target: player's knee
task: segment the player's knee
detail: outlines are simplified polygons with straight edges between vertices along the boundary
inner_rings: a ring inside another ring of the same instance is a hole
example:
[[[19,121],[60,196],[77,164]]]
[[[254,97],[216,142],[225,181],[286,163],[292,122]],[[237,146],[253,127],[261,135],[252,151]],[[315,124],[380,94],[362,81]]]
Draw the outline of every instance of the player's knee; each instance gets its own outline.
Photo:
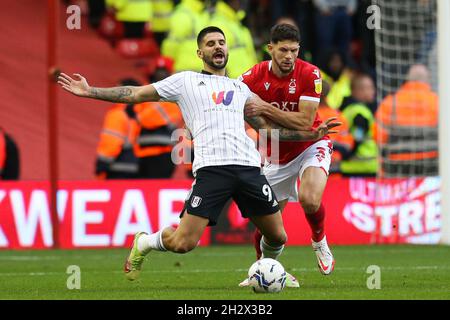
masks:
[[[270,242],[269,244],[273,246],[280,246],[284,245],[287,241],[287,235],[285,231],[283,230],[281,230],[273,234],[268,237],[264,237]]]
[[[299,199],[300,203],[306,214],[312,214],[316,213],[319,209],[321,204],[321,197],[316,195],[313,193],[306,194],[300,195]]]

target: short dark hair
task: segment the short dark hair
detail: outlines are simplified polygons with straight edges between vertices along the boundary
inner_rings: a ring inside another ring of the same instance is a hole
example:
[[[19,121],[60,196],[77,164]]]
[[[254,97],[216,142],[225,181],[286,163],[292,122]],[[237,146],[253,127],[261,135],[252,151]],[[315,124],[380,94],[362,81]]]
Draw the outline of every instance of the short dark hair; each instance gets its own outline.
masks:
[[[203,39],[207,34],[212,33],[217,33],[215,32],[221,33],[225,38],[225,35],[223,31],[219,28],[215,26],[210,26],[206,27],[200,31],[197,37],[197,44],[199,48]]]
[[[274,44],[275,44],[281,41],[287,40],[291,40],[296,42],[300,42],[300,34],[298,28],[290,24],[277,24],[271,28],[270,35],[270,42]]]

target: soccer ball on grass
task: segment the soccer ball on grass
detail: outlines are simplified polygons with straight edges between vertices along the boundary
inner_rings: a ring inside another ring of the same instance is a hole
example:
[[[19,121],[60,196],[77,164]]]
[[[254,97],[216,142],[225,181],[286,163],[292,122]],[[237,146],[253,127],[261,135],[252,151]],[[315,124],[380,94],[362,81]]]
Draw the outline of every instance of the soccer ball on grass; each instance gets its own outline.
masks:
[[[249,284],[251,288],[252,286],[254,292],[261,293],[274,293],[282,291],[284,289],[286,281],[286,273],[284,269],[280,262],[270,258],[264,258],[257,261],[249,268],[248,274]]]

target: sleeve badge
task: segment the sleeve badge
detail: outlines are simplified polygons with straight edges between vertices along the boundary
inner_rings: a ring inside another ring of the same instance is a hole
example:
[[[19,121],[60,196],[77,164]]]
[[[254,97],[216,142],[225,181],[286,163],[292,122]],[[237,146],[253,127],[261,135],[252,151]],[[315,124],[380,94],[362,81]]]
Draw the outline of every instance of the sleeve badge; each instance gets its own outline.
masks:
[[[314,79],[314,83],[315,91],[317,94],[321,94],[322,90],[322,80],[320,79],[316,79],[315,81]]]

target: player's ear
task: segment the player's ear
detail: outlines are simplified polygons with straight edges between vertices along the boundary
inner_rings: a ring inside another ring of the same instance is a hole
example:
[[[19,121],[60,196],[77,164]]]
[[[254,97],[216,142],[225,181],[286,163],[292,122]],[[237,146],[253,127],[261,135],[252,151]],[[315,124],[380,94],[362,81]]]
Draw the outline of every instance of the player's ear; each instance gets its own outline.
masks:
[[[273,48],[273,44],[272,43],[268,43],[267,48],[270,54],[272,54]]]
[[[197,55],[201,60],[203,57],[203,51],[199,49],[197,49]]]

